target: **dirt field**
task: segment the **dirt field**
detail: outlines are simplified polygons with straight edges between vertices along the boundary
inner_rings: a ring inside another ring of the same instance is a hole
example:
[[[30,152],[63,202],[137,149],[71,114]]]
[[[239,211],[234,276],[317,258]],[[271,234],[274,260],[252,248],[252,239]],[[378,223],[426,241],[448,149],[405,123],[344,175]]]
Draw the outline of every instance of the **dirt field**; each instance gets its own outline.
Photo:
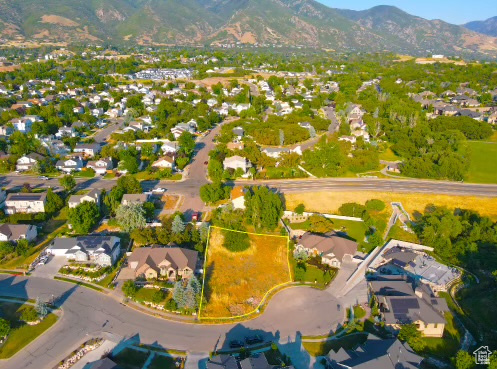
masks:
[[[275,286],[291,281],[291,277],[288,264],[288,241],[287,237],[249,234],[250,246],[247,250],[239,252],[231,252],[223,246],[224,239],[223,230],[212,226],[207,254],[207,263],[205,267],[205,279],[203,299],[203,303],[200,314],[201,318],[229,318],[248,314],[256,310],[266,293]]]
[[[20,65],[12,65],[10,66],[0,66],[0,72],[11,72],[16,70],[20,68]]]
[[[302,203],[306,206],[306,211],[311,211],[327,213],[336,213],[339,207],[344,203],[355,202],[363,204],[370,199],[379,199],[388,203],[395,201],[400,201],[408,212],[412,214],[416,211],[423,212],[427,204],[434,204],[438,206],[445,206],[451,209],[460,208],[478,211],[481,215],[488,216],[495,220],[497,219],[497,198],[489,198],[466,196],[432,195],[426,194],[390,193],[384,192],[362,191],[357,191],[353,192],[342,192],[338,193],[332,192],[300,193],[290,194],[285,194],[287,209],[292,210],[299,204]]]

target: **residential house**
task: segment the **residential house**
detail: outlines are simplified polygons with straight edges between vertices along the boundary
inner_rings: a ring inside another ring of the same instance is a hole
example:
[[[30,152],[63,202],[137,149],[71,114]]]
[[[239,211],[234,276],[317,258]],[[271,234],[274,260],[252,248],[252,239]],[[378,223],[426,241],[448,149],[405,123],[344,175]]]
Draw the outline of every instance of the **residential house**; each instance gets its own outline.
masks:
[[[335,232],[330,232],[324,235],[307,232],[299,239],[295,251],[302,251],[311,256],[320,256],[323,263],[335,268],[340,268],[344,262],[358,262],[361,260],[353,258],[357,253],[357,243],[342,236]]]
[[[20,213],[41,213],[45,212],[46,196],[48,195],[45,193],[12,193],[7,196],[5,203],[5,213],[10,215]]]
[[[229,142],[227,145],[227,149],[230,150],[243,150],[244,148],[244,144],[241,142]]]
[[[489,124],[495,125],[497,122],[497,112],[492,113],[488,118],[487,121]]]
[[[16,167],[17,171],[26,171],[33,170],[36,165],[41,161],[45,159],[45,157],[37,153],[31,153],[21,157],[17,160]]]
[[[73,127],[69,127],[63,126],[64,127],[60,127],[58,131],[55,135],[56,137],[60,139],[64,137],[76,137],[77,135],[77,133]]]
[[[241,127],[235,127],[232,131],[235,136],[235,137],[239,142],[244,136],[244,129]]]
[[[169,153],[174,154],[179,150],[179,146],[178,142],[174,142],[165,142],[161,147],[161,149],[164,154],[168,154]]]
[[[37,230],[36,226],[27,224],[2,224],[0,227],[0,241],[4,241],[15,242],[21,239],[25,239],[29,241],[33,241],[37,236]]]
[[[120,238],[113,236],[81,236],[83,237],[67,238],[56,238],[47,248],[47,253],[57,256],[64,256],[69,260],[74,260],[80,262],[91,262],[103,267],[113,265],[119,257],[121,249]]]
[[[81,171],[84,166],[84,164],[82,158],[78,156],[75,156],[65,160],[61,160],[57,161],[56,166],[57,169],[66,173],[71,173],[75,171]]]
[[[121,203],[123,205],[127,205],[133,203],[143,204],[148,201],[149,196],[146,194],[124,194]]]
[[[234,156],[232,157],[226,158],[223,162],[223,166],[225,170],[228,169],[232,169],[236,171],[237,169],[241,169],[245,175],[246,172],[247,174],[248,169],[252,166],[251,162],[247,159],[243,157],[239,156]]]
[[[387,326],[394,330],[400,330],[401,326],[407,324],[415,324],[418,330],[426,337],[435,337],[442,338],[446,322],[445,315],[449,310],[445,299],[436,297],[427,285],[423,284],[416,286],[407,280],[402,276],[386,276],[377,280],[369,281],[368,286],[370,294],[375,296],[378,303],[381,316]]]
[[[89,157],[93,157],[98,154],[101,150],[101,146],[98,144],[95,143],[91,144],[77,144],[73,151],[76,153],[82,153],[84,156]]]
[[[369,334],[365,343],[353,350],[346,350],[341,348],[336,352],[332,349],[326,358],[328,368],[335,369],[412,369],[421,368],[421,363],[424,358],[416,354],[408,345],[401,342],[397,338],[381,339],[371,334]]]
[[[14,131],[14,130],[11,126],[5,125],[1,126],[0,127],[0,136],[10,136]]]
[[[282,154],[287,154],[291,152],[291,150],[287,148],[264,148],[261,152],[272,158],[278,159]]]
[[[176,280],[177,278],[188,279],[192,277],[196,271],[198,259],[198,252],[193,250],[186,249],[178,247],[142,247],[135,250],[128,258],[128,266],[133,272],[135,278],[155,279],[162,277],[172,280]]]
[[[87,165],[87,168],[93,169],[96,173],[96,174],[103,175],[107,173],[107,171],[112,170],[114,167],[113,162],[111,158],[101,158],[101,159],[94,161],[89,161]]]
[[[175,160],[173,157],[167,155],[165,156],[164,156],[155,161],[152,165],[152,167],[163,169],[169,168],[174,170]]]
[[[231,198],[232,204],[234,209],[240,209],[245,210],[246,206],[245,205],[245,195],[246,189],[242,186],[237,186],[232,189],[231,194]]]
[[[83,203],[84,202],[91,202],[96,203],[99,208],[100,206],[100,201],[102,190],[98,189],[91,189],[88,193],[81,195],[71,195],[68,201],[68,204],[69,208],[74,208]]]

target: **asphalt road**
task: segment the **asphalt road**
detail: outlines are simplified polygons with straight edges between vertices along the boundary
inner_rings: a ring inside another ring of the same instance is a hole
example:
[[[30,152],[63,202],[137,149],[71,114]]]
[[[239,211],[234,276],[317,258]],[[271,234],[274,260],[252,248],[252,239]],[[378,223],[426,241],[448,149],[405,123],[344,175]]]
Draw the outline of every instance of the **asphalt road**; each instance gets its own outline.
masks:
[[[1,369],[50,369],[85,340],[106,332],[128,339],[134,337],[147,344],[156,343],[166,348],[200,352],[206,352],[221,348],[228,348],[229,340],[240,339],[248,335],[261,334],[267,340],[293,341],[297,332],[312,335],[322,334],[334,329],[343,321],[344,313],[337,308],[338,302],[331,294],[314,289],[298,287],[281,291],[272,299],[263,315],[246,323],[227,325],[203,325],[178,323],[152,317],[124,306],[113,298],[89,289],[58,281],[34,277],[18,277],[0,276],[0,295],[35,298],[39,297],[43,300],[49,300],[54,296],[63,313],[59,321],[47,332],[8,361],[0,362]]]

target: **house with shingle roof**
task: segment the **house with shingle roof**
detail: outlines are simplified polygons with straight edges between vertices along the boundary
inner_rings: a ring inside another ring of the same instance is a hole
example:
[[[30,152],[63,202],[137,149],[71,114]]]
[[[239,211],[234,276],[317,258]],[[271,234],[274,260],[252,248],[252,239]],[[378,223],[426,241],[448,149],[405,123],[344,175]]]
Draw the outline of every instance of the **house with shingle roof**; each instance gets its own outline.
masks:
[[[387,326],[394,330],[399,330],[402,325],[411,324],[415,324],[424,337],[442,337],[446,323],[445,314],[449,309],[445,299],[436,297],[427,285],[421,284],[417,286],[408,279],[403,276],[384,276],[377,280],[368,281],[368,288],[371,295],[374,295],[378,303],[381,316]]]
[[[133,272],[135,278],[143,277],[147,279],[155,279],[162,277],[172,280],[176,280],[178,276],[184,279],[188,279],[193,276],[197,269],[198,255],[197,251],[176,247],[142,247],[134,250],[132,254],[128,257],[128,266]]]
[[[406,344],[404,344],[395,338],[389,339],[381,339],[371,334],[369,334],[365,343],[352,350],[345,350],[341,348],[336,352],[332,349],[326,358],[329,365],[332,369],[399,369],[414,369],[419,368],[424,358],[418,355]]]
[[[36,226],[27,224],[2,224],[0,227],[0,241],[17,241],[21,239],[25,239],[29,241],[34,240],[37,236],[37,230]]]
[[[102,190],[98,189],[91,189],[88,193],[81,195],[71,195],[68,201],[68,204],[69,208],[74,208],[83,203],[84,202],[91,202],[96,203],[100,208],[100,201]]]

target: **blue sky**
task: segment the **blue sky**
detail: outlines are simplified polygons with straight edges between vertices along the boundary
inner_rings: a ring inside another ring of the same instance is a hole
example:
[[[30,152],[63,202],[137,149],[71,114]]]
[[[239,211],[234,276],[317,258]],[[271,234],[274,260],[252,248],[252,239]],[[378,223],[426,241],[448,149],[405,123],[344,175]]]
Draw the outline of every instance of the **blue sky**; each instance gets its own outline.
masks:
[[[394,5],[411,14],[423,17],[429,19],[441,19],[448,22],[456,24],[462,24],[474,20],[483,20],[497,15],[497,0],[317,0],[331,7],[358,10],[368,9],[377,5]]]

